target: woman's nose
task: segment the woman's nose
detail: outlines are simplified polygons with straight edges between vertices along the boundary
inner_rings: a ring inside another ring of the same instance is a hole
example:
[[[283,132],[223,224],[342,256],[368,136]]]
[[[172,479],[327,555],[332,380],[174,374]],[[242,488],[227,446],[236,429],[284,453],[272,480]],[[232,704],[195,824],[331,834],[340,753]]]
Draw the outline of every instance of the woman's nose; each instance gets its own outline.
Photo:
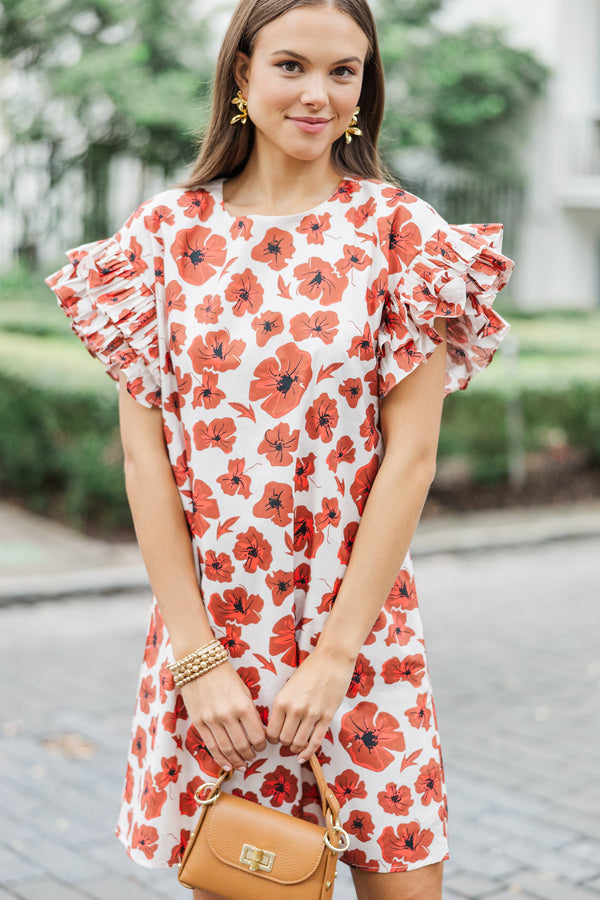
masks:
[[[323,107],[328,101],[328,97],[323,78],[316,75],[308,78],[303,88],[302,97],[302,102],[312,106]]]

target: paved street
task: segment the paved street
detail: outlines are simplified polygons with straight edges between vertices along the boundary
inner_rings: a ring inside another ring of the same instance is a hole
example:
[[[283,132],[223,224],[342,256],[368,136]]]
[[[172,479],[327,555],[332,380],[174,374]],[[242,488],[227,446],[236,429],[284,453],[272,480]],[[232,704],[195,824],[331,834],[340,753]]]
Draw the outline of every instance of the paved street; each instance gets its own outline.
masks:
[[[427,555],[417,559],[417,574],[449,787],[451,860],[447,865],[445,900],[465,898],[492,900],[600,900],[600,601],[600,537],[589,537],[507,549]],[[123,775],[138,666],[144,642],[148,597],[144,592],[0,607],[0,900],[83,900],[132,900],[191,897],[177,882],[174,872],[145,870],[132,863],[112,835]],[[351,900],[355,895],[342,865],[335,900]]]

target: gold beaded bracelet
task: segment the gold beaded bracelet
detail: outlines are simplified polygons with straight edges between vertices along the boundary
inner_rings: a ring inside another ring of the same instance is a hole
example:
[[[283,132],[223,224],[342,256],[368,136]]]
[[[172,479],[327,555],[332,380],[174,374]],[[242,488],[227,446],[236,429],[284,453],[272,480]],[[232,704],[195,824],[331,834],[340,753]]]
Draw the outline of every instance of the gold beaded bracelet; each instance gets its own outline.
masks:
[[[176,686],[180,687],[197,678],[227,661],[229,657],[227,651],[218,639],[214,639],[200,648],[168,666],[173,675]]]

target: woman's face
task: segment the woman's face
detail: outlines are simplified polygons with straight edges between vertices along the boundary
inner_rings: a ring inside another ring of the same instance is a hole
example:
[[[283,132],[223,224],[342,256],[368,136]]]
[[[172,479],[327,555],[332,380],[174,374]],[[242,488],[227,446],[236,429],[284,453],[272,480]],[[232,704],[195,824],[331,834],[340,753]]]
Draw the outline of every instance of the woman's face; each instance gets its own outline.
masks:
[[[259,31],[252,57],[239,53],[236,68],[237,82],[248,102],[248,114],[256,128],[257,145],[262,153],[267,147],[299,160],[314,160],[330,153],[332,145],[348,128],[361,93],[365,57],[368,49],[368,38],[353,19],[337,9],[328,7],[298,7],[267,24]],[[311,120],[308,124],[302,123],[303,118]]]

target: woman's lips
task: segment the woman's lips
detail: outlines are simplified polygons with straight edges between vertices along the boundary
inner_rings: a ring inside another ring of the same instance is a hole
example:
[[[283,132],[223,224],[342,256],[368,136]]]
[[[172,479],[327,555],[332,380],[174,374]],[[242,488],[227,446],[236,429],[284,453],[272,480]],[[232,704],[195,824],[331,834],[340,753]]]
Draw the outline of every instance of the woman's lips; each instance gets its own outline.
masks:
[[[318,133],[324,130],[328,126],[329,120],[317,122],[294,118],[289,119],[301,130],[307,133]]]

